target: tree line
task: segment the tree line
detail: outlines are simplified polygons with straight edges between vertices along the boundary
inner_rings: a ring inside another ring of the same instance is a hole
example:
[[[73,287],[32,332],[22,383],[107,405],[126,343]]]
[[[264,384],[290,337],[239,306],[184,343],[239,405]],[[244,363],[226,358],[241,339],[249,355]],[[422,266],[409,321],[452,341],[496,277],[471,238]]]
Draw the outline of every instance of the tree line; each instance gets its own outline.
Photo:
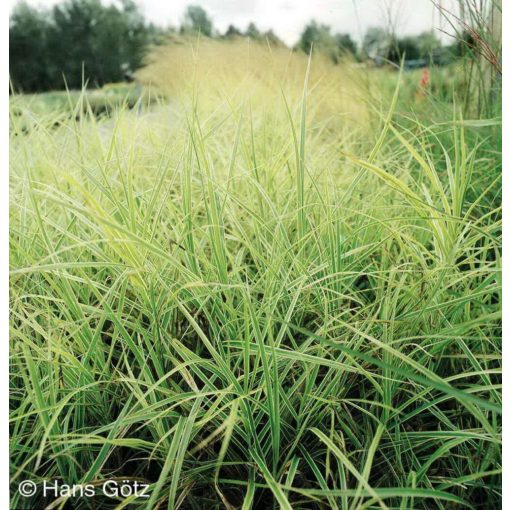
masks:
[[[160,35],[157,27],[146,22],[133,0],[121,0],[120,5],[104,5],[98,0],[68,0],[49,9],[34,8],[23,2],[16,5],[9,20],[9,38],[10,78],[14,89],[29,92],[56,89],[81,87],[84,76],[89,78],[92,83],[99,86],[109,82],[122,81],[128,69],[135,69],[141,65],[147,46]]]
[[[10,81],[15,91],[32,92],[68,88],[81,88],[84,79],[96,86],[124,80],[135,70],[142,65],[144,57],[151,44],[160,44],[170,34],[190,35],[198,33],[206,37],[225,39],[244,37],[277,45],[285,44],[271,31],[260,31],[253,22],[243,31],[231,24],[223,34],[216,30],[208,13],[201,6],[191,5],[187,7],[181,26],[163,28],[147,22],[133,0],[122,0],[117,4],[105,5],[99,0],[66,0],[50,9],[34,8],[23,2],[16,5],[10,17],[9,32]],[[359,61],[367,60],[399,62],[405,54],[407,60],[419,59],[429,61],[438,61],[438,55],[443,55],[445,50],[431,31],[418,36],[400,38],[392,37],[382,28],[368,29],[359,48],[348,34],[332,33],[330,27],[312,20],[303,30],[295,49],[308,53],[312,50],[325,53],[336,63],[342,55],[349,54]]]

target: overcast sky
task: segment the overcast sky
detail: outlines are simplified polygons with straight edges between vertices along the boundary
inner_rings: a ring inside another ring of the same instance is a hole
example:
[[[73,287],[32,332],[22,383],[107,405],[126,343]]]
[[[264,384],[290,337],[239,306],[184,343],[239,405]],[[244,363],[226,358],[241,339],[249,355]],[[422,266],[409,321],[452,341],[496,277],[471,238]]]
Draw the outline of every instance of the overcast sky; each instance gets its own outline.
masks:
[[[171,25],[178,26],[182,19],[186,6],[191,3],[202,6],[210,15],[216,28],[224,33],[230,22],[243,30],[251,20],[262,30],[271,29],[290,46],[296,42],[303,28],[311,18],[331,26],[334,32],[350,33],[355,39],[360,40],[367,27],[374,26],[388,26],[388,13],[401,34],[414,34],[433,28],[448,28],[441,19],[431,0],[135,0],[148,20],[163,26]],[[60,0],[27,0],[31,6],[54,6]],[[450,5],[454,0],[439,0],[444,5]],[[16,4],[17,0],[8,0],[11,9]],[[112,3],[116,0],[102,0],[106,3]]]

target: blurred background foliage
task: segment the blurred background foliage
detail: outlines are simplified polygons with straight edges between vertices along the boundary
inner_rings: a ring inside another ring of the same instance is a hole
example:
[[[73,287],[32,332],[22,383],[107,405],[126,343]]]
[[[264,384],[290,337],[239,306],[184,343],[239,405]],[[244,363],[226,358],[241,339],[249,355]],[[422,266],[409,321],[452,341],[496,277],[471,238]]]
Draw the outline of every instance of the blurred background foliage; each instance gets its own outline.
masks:
[[[198,5],[188,6],[180,27],[161,27],[147,22],[134,0],[121,0],[119,4],[105,5],[99,0],[66,0],[49,9],[31,6],[24,2],[18,3],[11,14],[9,27],[10,43],[10,76],[13,89],[25,93],[68,88],[81,88],[85,79],[91,85],[99,87],[107,83],[129,80],[135,70],[142,66],[145,56],[152,45],[168,42],[169,36],[194,36],[200,33],[202,37],[229,39],[246,37],[276,45],[285,45],[272,31],[262,32],[251,22],[244,31],[231,24],[223,34],[216,30],[208,13]],[[349,34],[333,33],[331,27],[311,20],[304,28],[294,50],[309,53],[313,47],[314,51],[324,53],[336,63],[346,54],[359,62],[367,61],[377,64],[390,63],[399,64],[404,57],[409,67],[421,67],[432,64],[443,65],[466,52],[465,48],[473,43],[472,36],[445,46],[432,31],[413,36],[398,37],[382,27],[373,27],[367,30],[361,44],[357,44]]]
[[[109,82],[121,81],[133,70],[140,66],[148,46],[158,40],[163,31],[152,24],[148,24],[132,0],[122,0],[119,8],[115,5],[104,5],[98,0],[68,0],[48,9],[34,8],[23,2],[18,4],[12,12],[9,29],[10,43],[10,76],[14,89],[26,92],[64,89],[66,81],[69,88],[81,88],[84,76],[93,84],[99,86]]]
[[[180,27],[154,25],[147,22],[134,0],[122,0],[115,4],[105,5],[99,0],[64,0],[51,8],[33,7],[22,1],[13,9],[10,19],[10,92],[28,93],[87,88],[100,88],[106,84],[135,80],[136,71],[148,64],[156,46],[178,44],[200,37],[220,42],[233,42],[244,39],[276,47],[287,48],[272,30],[262,31],[252,22],[243,30],[231,23],[223,33],[216,29],[209,14],[199,5],[188,5]],[[436,30],[411,36],[398,34],[398,27],[369,27],[358,43],[349,34],[333,32],[331,27],[313,20],[306,24],[292,51],[319,54],[337,64],[346,59],[356,66],[397,68],[403,63],[405,69],[435,68],[434,75],[447,78],[432,85],[434,89],[440,88],[442,96],[457,97],[465,114],[495,116],[500,108],[498,99],[501,86],[501,2],[497,0],[481,3],[476,0],[461,0],[457,12],[450,12],[433,0],[451,36],[447,45]]]

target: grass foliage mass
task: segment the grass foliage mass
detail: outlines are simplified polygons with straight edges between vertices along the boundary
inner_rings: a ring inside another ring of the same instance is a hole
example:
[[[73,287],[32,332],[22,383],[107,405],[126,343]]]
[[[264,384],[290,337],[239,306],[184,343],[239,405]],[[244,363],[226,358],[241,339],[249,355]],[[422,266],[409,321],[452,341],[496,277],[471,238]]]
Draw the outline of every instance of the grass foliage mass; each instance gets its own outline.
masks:
[[[146,86],[144,99],[131,109],[122,101],[103,116],[94,115],[85,91],[72,105],[74,115],[23,110],[32,123],[27,131],[13,107],[11,123],[11,469],[13,508],[240,509],[404,509],[499,508],[501,487],[501,273],[500,118],[498,112],[489,118],[467,116],[454,92],[456,68],[431,71],[430,89],[419,90],[420,73],[362,68],[348,62],[335,66],[328,60],[248,42],[197,41],[158,47],[137,79]],[[139,479],[151,484],[150,499],[21,498],[16,485],[26,479],[100,484],[105,479]]]

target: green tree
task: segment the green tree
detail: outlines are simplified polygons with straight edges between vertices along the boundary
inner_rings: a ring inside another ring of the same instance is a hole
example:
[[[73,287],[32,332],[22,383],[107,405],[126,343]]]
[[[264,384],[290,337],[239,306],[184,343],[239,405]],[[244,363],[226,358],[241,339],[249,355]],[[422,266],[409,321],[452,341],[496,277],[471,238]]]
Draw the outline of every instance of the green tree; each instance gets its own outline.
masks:
[[[15,88],[28,92],[50,88],[52,84],[52,78],[48,67],[47,42],[48,34],[51,24],[47,12],[33,8],[23,2],[16,5],[10,18],[9,25],[9,54],[10,78]]]
[[[348,34],[331,34],[331,28],[323,24],[319,24],[314,19],[306,25],[301,35],[297,47],[308,54],[313,47],[315,51],[319,51],[324,53],[330,57],[334,62],[338,61],[339,57],[347,52],[354,54],[356,53],[356,46],[354,42]]]
[[[314,20],[306,25],[300,37],[298,44],[298,48],[309,54],[312,49],[312,47],[316,49],[320,49],[327,52],[331,52],[335,47],[335,41],[333,36],[331,35],[329,26],[323,24],[319,24]]]
[[[424,65],[433,62],[440,56],[441,42],[432,31],[427,31],[415,36],[407,36],[400,38],[394,38],[391,43],[387,58],[394,63],[399,63],[401,59],[405,56],[406,61],[415,60],[422,60]]]
[[[49,10],[36,10],[23,4],[16,7],[10,19],[10,74],[14,85],[25,91],[35,91],[64,88],[64,78],[70,88],[80,87],[84,78],[97,85],[122,80],[127,70],[133,70],[140,66],[149,43],[155,41],[159,32],[147,25],[137,6],[133,0],[121,0],[119,4],[105,6],[98,0],[68,0]]]
[[[197,5],[191,5],[187,7],[181,29],[182,33],[200,33],[208,37],[211,37],[213,33],[213,24],[206,11],[201,7]]]
[[[369,58],[378,61],[387,58],[391,45],[391,40],[386,30],[379,27],[369,27],[366,32],[363,39],[362,47],[364,55]]]
[[[225,38],[234,38],[242,36],[242,32],[236,27],[234,25],[230,24],[227,29],[224,35]]]
[[[434,32],[432,31],[426,31],[417,36],[416,41],[419,53],[421,58],[433,60],[436,53],[440,51],[441,47],[441,42]]]
[[[386,57],[390,61],[398,65],[404,56],[406,61],[420,59],[420,51],[416,37],[408,36],[401,38],[396,38],[392,39]]]
[[[357,50],[356,43],[354,42],[349,34],[344,34],[338,33],[334,35],[335,43],[340,53],[349,53],[354,56],[357,54]]]
[[[120,10],[116,5],[103,6],[99,0],[69,0],[63,4],[55,6],[53,10],[53,24],[49,39],[49,49],[59,70],[65,76],[70,87],[80,87],[82,79],[82,65],[86,76],[98,86],[110,81],[122,81],[126,69],[135,69],[141,64],[148,38],[145,22],[133,0],[122,0]]]
[[[259,40],[261,37],[261,33],[253,22],[250,22],[244,34],[254,40]]]
[[[260,39],[268,43],[269,45],[274,46],[285,46],[284,42],[270,29],[262,34]]]

